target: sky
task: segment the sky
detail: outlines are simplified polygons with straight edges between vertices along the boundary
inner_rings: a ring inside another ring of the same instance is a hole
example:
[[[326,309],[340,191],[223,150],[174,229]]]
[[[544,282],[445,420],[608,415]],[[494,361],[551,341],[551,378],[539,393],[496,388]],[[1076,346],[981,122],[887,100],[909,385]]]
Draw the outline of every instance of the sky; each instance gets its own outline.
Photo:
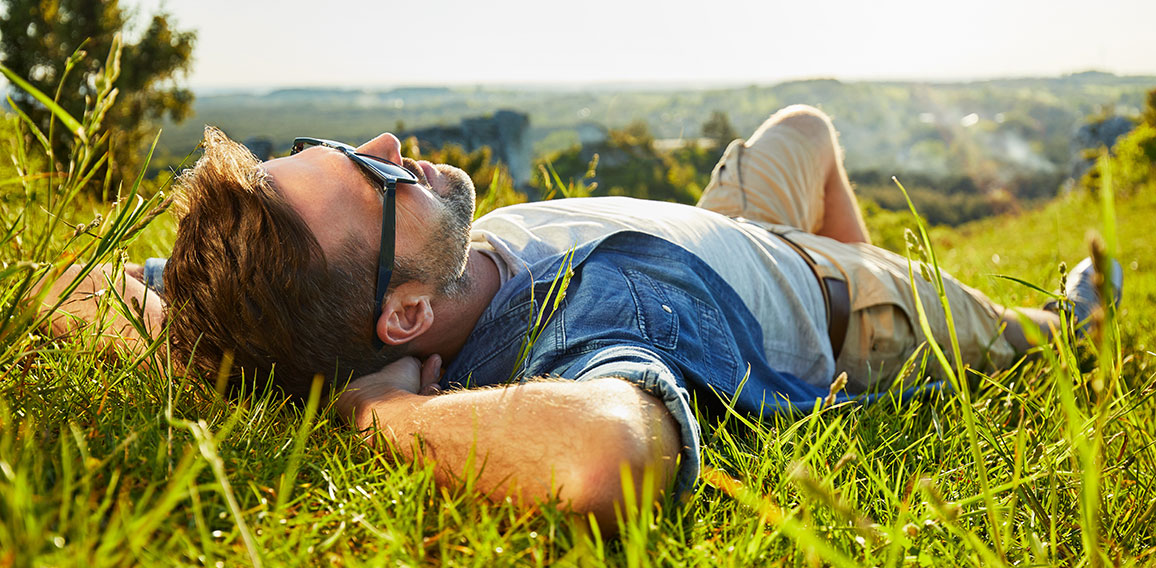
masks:
[[[271,88],[290,86],[373,86],[545,83],[676,83],[682,85],[764,84],[799,78],[953,80],[1022,76],[1051,76],[1094,69],[1122,74],[1156,74],[1156,0],[839,0],[786,2],[779,0],[583,0],[409,0],[122,0],[122,5],[137,5],[144,15],[161,8],[171,13],[178,28],[198,30],[194,67],[187,81],[194,89]]]

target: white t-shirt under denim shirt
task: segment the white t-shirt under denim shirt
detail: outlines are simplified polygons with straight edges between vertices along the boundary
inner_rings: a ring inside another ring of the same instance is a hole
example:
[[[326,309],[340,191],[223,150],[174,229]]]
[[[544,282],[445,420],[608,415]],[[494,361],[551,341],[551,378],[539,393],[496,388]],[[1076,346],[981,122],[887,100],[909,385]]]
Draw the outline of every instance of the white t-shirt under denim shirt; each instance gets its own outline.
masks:
[[[541,259],[622,230],[644,232],[678,244],[703,260],[731,285],[762,326],[766,358],[773,368],[825,388],[834,374],[834,360],[827,333],[826,310],[817,280],[804,260],[782,240],[758,225],[729,218],[711,211],[687,205],[619,197],[604,197],[546,201],[503,207],[480,218],[473,224],[472,245],[495,260],[503,282]]]
[[[504,207],[477,219],[472,232],[473,246],[495,259],[503,282],[536,261],[621,230],[645,232],[680,245],[706,262],[733,288],[762,325],[767,361],[776,369],[796,376],[811,384],[826,387],[834,374],[834,360],[827,335],[826,315],[821,292],[811,270],[795,251],[759,225],[734,220],[701,208],[677,204],[617,197],[547,201]],[[144,269],[146,284],[163,294],[164,259],[149,259]]]

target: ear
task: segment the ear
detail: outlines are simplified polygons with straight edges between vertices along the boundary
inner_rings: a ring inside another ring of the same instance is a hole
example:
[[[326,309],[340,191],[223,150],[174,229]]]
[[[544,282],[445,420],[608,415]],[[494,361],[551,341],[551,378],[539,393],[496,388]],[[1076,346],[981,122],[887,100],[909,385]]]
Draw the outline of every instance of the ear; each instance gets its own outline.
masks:
[[[431,327],[434,321],[434,313],[431,306],[431,295],[418,283],[406,283],[395,289],[385,300],[382,313],[377,321],[376,332],[379,338],[387,345],[400,345],[411,341],[421,336]]]

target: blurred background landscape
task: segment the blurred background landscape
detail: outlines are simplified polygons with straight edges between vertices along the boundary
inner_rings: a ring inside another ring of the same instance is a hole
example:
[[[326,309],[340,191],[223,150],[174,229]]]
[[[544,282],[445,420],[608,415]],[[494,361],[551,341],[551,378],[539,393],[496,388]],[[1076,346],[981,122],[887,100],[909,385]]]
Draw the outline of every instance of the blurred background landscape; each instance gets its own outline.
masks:
[[[1083,184],[1096,157],[1141,123],[1156,81],[1156,49],[1144,24],[1156,16],[1156,5],[1138,0],[1112,0],[1093,7],[1072,0],[1007,2],[977,0],[965,6],[890,0],[868,8],[849,1],[821,8],[804,3],[727,0],[707,6],[676,0],[659,12],[641,4],[599,0],[547,9],[527,0],[506,0],[481,6],[459,0],[394,5],[357,0],[335,8],[303,0],[272,3],[58,0],[6,0],[0,4],[0,59],[78,117],[97,96],[95,80],[116,37],[123,38],[117,100],[105,122],[112,150],[110,188],[135,175],[155,137],[156,149],[144,175],[152,188],[192,161],[205,124],[217,126],[264,158],[285,154],[296,135],[322,136],[356,144],[388,131],[400,135],[410,155],[452,163],[470,172],[486,205],[564,195],[622,195],[694,203],[728,142],[750,134],[774,110],[796,102],[818,106],[834,117],[845,150],[847,169],[868,211],[907,209],[891,178],[903,180],[929,223],[950,226],[1036,206]],[[17,88],[12,97],[48,132],[50,114]],[[87,54],[70,72],[65,62],[79,48]],[[55,129],[56,154],[67,152],[62,129]]]
[[[286,154],[294,136],[309,134],[360,143],[382,132],[395,132],[428,154],[434,152],[469,169],[481,189],[488,187],[496,165],[531,200],[546,191],[543,173],[551,165],[562,180],[596,184],[593,194],[616,194],[693,203],[709,179],[711,169],[731,139],[749,135],[774,110],[795,102],[818,106],[833,116],[846,152],[847,169],[861,196],[889,209],[907,209],[890,178],[897,175],[916,195],[917,204],[932,223],[952,225],[1017,209],[1054,196],[1083,177],[1098,152],[1134,127],[1156,82],[1156,76],[1118,76],[1098,71],[1049,78],[1004,79],[957,83],[809,80],[721,89],[627,86],[523,88],[477,86],[382,89],[301,88],[198,96],[189,119],[165,127],[154,169],[176,168],[199,142],[203,124],[216,125],[263,157]],[[599,157],[591,176],[586,176],[596,153]]]

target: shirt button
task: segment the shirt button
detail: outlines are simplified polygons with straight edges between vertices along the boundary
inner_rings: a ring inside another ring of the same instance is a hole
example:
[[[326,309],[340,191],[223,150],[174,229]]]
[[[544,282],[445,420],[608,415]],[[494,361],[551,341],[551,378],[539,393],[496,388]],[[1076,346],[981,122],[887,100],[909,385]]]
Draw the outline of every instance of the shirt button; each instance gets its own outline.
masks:
[[[662,307],[662,309],[668,313],[672,313],[672,309],[667,305],[664,304],[660,307]]]

